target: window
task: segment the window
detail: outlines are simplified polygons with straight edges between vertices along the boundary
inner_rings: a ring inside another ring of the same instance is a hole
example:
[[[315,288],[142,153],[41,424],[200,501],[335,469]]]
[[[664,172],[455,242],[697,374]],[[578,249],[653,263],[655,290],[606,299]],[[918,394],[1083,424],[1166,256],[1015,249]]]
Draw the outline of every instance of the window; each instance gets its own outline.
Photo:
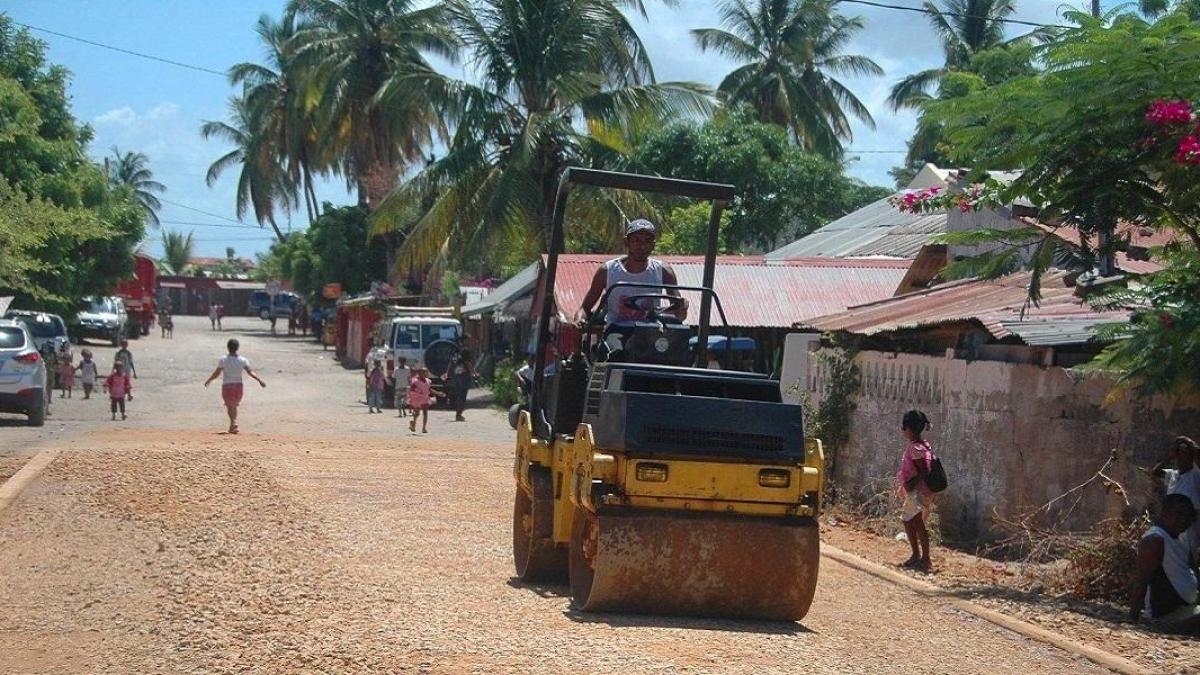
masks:
[[[24,332],[22,329],[13,327],[0,327],[0,348],[7,349],[14,349],[23,347],[25,344]]]
[[[416,349],[421,347],[420,340],[420,330],[418,326],[409,324],[396,324],[393,326],[392,347],[395,349]]]
[[[35,338],[47,338],[65,336],[65,331],[55,319],[47,315],[23,315],[15,318],[24,325]]]
[[[422,329],[423,347],[427,348],[434,342],[438,340],[455,340],[458,336],[458,325],[423,325]]]
[[[102,297],[98,298],[85,299],[82,305],[82,311],[97,314],[117,314],[118,310],[114,302],[109,298]]]

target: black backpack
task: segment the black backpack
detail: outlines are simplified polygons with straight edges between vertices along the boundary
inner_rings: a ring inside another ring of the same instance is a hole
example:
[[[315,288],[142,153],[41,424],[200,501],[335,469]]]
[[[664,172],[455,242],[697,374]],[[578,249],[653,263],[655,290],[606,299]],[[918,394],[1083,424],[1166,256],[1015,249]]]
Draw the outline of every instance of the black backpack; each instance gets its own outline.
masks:
[[[929,473],[925,476],[925,483],[931,492],[936,493],[944,491],[948,485],[947,477],[941,461],[936,455],[934,455],[929,469]]]

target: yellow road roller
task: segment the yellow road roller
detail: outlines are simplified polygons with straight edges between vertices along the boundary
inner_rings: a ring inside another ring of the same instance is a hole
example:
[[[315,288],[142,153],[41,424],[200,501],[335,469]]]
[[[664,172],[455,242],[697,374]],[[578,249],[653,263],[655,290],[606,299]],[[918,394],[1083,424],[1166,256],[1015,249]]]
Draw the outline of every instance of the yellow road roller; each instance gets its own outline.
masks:
[[[819,552],[818,516],[823,490],[823,457],[820,441],[804,437],[801,406],[784,402],[779,382],[761,374],[705,368],[709,344],[727,337],[713,335],[709,325],[714,305],[724,324],[724,312],[713,288],[719,215],[734,195],[733,186],[573,168],[564,172],[555,206],[551,245],[543,280],[531,396],[515,419],[516,432],[513,552],[517,577],[527,582],[568,581],[574,604],[581,610],[799,621],[808,612],[817,583]],[[709,237],[701,286],[620,284],[628,285],[623,302],[643,310],[635,321],[584,327],[578,348],[548,364],[546,345],[553,344],[554,287],[568,196],[577,185],[590,189],[628,190],[711,201]],[[700,295],[699,320],[694,327],[671,316],[682,292]]]

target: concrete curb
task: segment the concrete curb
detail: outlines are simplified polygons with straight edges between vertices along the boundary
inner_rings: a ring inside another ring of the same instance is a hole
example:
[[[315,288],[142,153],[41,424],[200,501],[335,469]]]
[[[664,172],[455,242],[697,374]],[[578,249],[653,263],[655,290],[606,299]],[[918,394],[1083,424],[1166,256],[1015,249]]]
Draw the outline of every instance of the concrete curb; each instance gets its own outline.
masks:
[[[60,450],[51,448],[43,450],[30,459],[21,469],[0,486],[0,513],[17,498],[27,485],[58,457]]]
[[[936,601],[947,604],[999,626],[1027,637],[1053,646],[1124,675],[1152,675],[1155,671],[1149,670],[1127,659],[1091,646],[1077,642],[1057,633],[979,605],[964,599],[949,595],[946,590],[934,585],[911,577],[837,548],[823,543],[821,547],[821,555],[854,569],[906,588],[918,594]]]

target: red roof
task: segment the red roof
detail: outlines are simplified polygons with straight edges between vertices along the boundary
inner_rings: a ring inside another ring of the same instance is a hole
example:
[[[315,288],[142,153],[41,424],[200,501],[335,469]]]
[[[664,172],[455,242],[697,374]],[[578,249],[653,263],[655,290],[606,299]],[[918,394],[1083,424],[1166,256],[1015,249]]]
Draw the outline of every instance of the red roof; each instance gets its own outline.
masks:
[[[850,306],[893,296],[912,260],[803,258],[780,263],[766,263],[761,256],[718,256],[715,277],[715,289],[732,327],[792,327],[795,323],[824,314],[840,311]],[[598,266],[615,256],[611,254],[564,254],[559,257],[555,288],[555,297],[561,320],[573,316],[580,306]],[[675,270],[680,285],[702,286],[703,256],[661,256],[662,260]],[[688,323],[698,322],[699,298],[692,296]],[[720,319],[714,308],[713,325],[720,325]],[[535,302],[534,311],[541,305]]]
[[[1178,236],[1175,231],[1167,229],[1158,229],[1126,222],[1120,222],[1113,233],[1118,237],[1127,239],[1130,246],[1143,249],[1162,247],[1177,241]],[[1137,259],[1131,258],[1125,251],[1116,251],[1114,258],[1118,268],[1132,274],[1151,274],[1159,271],[1163,268],[1162,264],[1154,260]],[[1070,225],[1049,225],[1027,218],[1025,222],[1054,235],[1073,246],[1081,247],[1083,243],[1082,233],[1076,228]],[[1093,250],[1098,246],[1098,236],[1088,235],[1089,248]]]
[[[1075,294],[1075,287],[1066,285],[1067,271],[1052,270],[1042,276],[1042,298],[1038,307],[1027,303],[1030,272],[1019,272],[994,280],[971,279],[947,283],[933,288],[850,308],[845,311],[805,321],[802,325],[824,331],[842,331],[867,335],[974,320],[979,322],[998,340],[1018,334],[1019,330],[1009,330],[1019,324],[1026,325],[1037,322],[1051,324],[1056,322],[1077,326],[1082,323],[1098,323],[1120,321],[1128,312],[1098,312]]]

